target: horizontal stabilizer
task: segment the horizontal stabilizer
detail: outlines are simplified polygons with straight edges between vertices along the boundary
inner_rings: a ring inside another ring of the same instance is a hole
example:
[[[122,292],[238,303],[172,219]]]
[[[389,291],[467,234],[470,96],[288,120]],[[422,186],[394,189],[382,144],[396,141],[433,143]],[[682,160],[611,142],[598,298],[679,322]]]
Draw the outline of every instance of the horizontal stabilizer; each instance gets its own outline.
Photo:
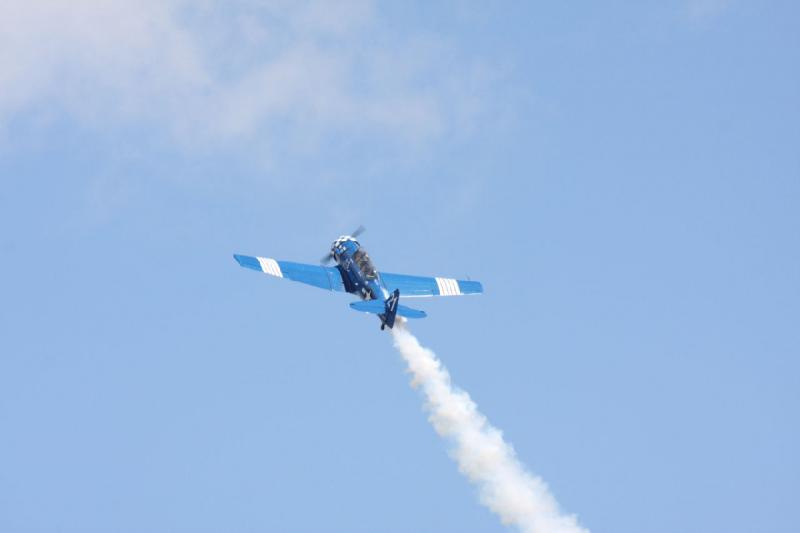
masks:
[[[378,314],[384,313],[385,309],[385,305],[383,301],[375,299],[377,300],[370,300],[358,301],[350,303],[350,307],[354,309],[354,310],[371,313]]]
[[[366,312],[380,315],[386,311],[385,304],[382,300],[366,300],[364,301],[358,301],[350,303],[350,307],[358,311]],[[419,310],[410,308],[402,305],[397,305],[397,315],[407,318],[423,318],[427,316],[426,312]]]

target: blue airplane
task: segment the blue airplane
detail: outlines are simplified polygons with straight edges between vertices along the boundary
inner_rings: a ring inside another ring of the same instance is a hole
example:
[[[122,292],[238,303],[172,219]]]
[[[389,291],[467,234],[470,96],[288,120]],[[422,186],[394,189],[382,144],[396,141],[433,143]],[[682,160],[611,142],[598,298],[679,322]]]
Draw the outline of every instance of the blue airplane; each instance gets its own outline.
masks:
[[[364,229],[362,225],[351,235],[341,236],[333,242],[330,252],[322,260],[322,266],[233,254],[240,266],[281,278],[285,278],[327,290],[356,294],[363,300],[350,303],[351,309],[378,315],[381,321],[381,329],[394,327],[396,316],[415,319],[427,316],[425,312],[399,304],[400,294],[405,298],[479,294],[483,292],[481,282],[435,277],[426,277],[379,272],[375,268],[369,256],[356,238]],[[336,260],[336,267],[324,266],[332,260]]]

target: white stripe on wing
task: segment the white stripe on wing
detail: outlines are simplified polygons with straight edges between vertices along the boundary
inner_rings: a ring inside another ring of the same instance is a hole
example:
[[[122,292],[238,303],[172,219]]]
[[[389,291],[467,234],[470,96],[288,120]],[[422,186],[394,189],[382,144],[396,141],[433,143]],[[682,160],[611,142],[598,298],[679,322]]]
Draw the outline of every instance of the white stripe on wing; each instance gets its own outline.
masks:
[[[439,290],[439,294],[443,296],[448,296],[461,295],[460,286],[459,288],[457,280],[449,278],[439,278],[435,278]]]
[[[445,295],[445,292],[443,287],[442,280],[441,278],[436,277],[435,279],[439,293],[439,295]]]
[[[279,264],[274,259],[258,257],[257,259],[260,265],[263,272],[277,277],[283,277]]]

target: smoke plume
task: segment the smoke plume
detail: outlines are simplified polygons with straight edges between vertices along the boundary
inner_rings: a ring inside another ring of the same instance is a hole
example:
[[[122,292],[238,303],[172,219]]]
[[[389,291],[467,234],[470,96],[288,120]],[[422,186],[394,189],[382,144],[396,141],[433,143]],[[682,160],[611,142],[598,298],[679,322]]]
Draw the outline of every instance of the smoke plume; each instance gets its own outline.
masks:
[[[453,443],[451,454],[458,464],[460,471],[479,488],[480,502],[499,516],[503,524],[516,526],[519,530],[528,533],[588,533],[573,516],[563,515],[543,480],[529,473],[519,461],[511,445],[503,440],[502,433],[491,425],[467,393],[452,386],[448,372],[432,351],[421,346],[404,324],[399,321],[392,330],[395,346],[407,363],[412,377],[412,386],[421,388],[425,396],[429,419],[438,434]]]

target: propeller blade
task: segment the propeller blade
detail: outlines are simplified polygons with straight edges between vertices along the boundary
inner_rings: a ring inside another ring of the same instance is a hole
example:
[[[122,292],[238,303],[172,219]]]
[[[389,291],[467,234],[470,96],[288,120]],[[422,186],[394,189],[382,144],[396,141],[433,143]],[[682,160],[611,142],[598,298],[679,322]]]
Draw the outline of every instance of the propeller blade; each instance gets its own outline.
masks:
[[[354,238],[356,238],[366,230],[366,228],[362,225],[361,225],[350,235]]]
[[[322,257],[320,261],[321,265],[326,265],[330,263],[333,259],[333,254],[329,252],[329,253]]]

